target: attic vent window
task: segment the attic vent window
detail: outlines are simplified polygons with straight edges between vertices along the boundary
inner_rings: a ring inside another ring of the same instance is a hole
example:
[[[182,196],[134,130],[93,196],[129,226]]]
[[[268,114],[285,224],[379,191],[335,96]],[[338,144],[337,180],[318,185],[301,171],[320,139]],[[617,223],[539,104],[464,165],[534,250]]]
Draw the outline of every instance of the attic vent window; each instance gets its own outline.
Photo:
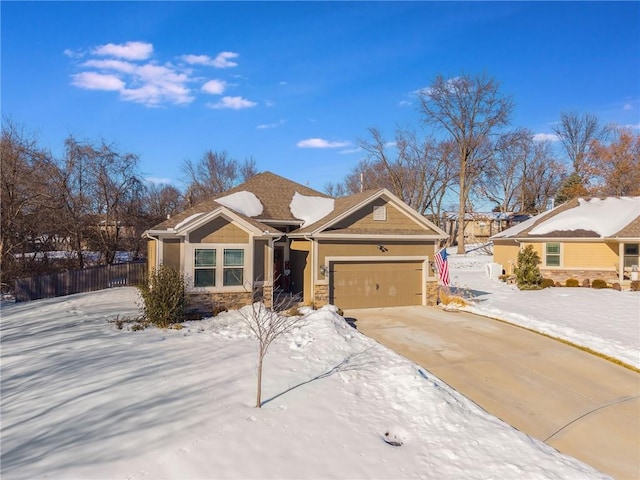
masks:
[[[386,206],[373,206],[373,220],[378,221],[386,221]]]

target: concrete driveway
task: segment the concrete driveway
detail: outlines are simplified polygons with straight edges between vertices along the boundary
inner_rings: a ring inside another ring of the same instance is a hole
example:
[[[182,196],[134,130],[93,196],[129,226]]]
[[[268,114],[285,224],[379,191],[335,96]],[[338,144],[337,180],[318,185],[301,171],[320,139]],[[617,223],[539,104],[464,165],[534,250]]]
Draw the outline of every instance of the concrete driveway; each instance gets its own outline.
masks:
[[[343,317],[351,320],[359,331],[424,367],[490,413],[522,431],[618,479],[640,479],[640,374],[570,346],[512,325],[466,313],[448,312],[432,307],[399,307],[393,308],[346,310]]]

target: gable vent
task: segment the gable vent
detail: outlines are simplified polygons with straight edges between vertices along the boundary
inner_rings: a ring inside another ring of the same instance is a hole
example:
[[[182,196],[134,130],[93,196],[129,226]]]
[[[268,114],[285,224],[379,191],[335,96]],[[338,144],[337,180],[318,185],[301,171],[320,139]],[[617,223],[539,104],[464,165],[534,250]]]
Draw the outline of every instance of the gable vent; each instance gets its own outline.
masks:
[[[378,221],[386,221],[386,206],[373,206],[373,220]]]

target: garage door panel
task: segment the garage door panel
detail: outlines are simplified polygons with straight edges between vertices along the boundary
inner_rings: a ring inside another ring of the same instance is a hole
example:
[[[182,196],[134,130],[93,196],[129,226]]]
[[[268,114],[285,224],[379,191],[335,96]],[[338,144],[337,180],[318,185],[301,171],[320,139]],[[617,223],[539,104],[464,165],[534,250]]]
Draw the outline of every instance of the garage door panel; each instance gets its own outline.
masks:
[[[342,308],[367,308],[422,304],[422,262],[378,262],[374,263],[362,262],[334,262],[332,266],[330,278],[330,302]]]

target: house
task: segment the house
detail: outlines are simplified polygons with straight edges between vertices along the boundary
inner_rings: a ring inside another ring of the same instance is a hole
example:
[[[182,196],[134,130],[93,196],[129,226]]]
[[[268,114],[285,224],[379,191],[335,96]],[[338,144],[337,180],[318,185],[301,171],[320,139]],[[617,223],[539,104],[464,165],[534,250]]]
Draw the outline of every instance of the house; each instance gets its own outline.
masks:
[[[251,303],[258,290],[268,304],[279,291],[298,294],[306,304],[320,305],[331,303],[343,308],[374,307],[401,305],[424,305],[435,299],[436,279],[430,264],[438,245],[448,235],[384,188],[340,198],[334,198],[269,172],[264,172],[215,198],[207,200],[163,222],[143,234],[148,241],[148,264],[150,270],[163,264],[179,268],[186,276],[189,302],[201,306],[234,308]]]
[[[640,197],[576,198],[548,211],[542,213],[491,237],[494,245],[494,260],[508,274],[514,273],[519,250],[531,244],[542,259],[540,269],[544,277],[563,282],[570,278],[593,280],[597,278],[627,286],[631,278],[636,277],[639,263],[640,227]]]
[[[493,235],[504,230],[510,226],[530,218],[528,214],[515,214],[511,212],[468,212],[465,214],[464,229],[465,243],[469,243],[482,242],[486,241]],[[445,212],[443,218],[444,228],[455,241],[458,224],[459,214],[452,212]]]

